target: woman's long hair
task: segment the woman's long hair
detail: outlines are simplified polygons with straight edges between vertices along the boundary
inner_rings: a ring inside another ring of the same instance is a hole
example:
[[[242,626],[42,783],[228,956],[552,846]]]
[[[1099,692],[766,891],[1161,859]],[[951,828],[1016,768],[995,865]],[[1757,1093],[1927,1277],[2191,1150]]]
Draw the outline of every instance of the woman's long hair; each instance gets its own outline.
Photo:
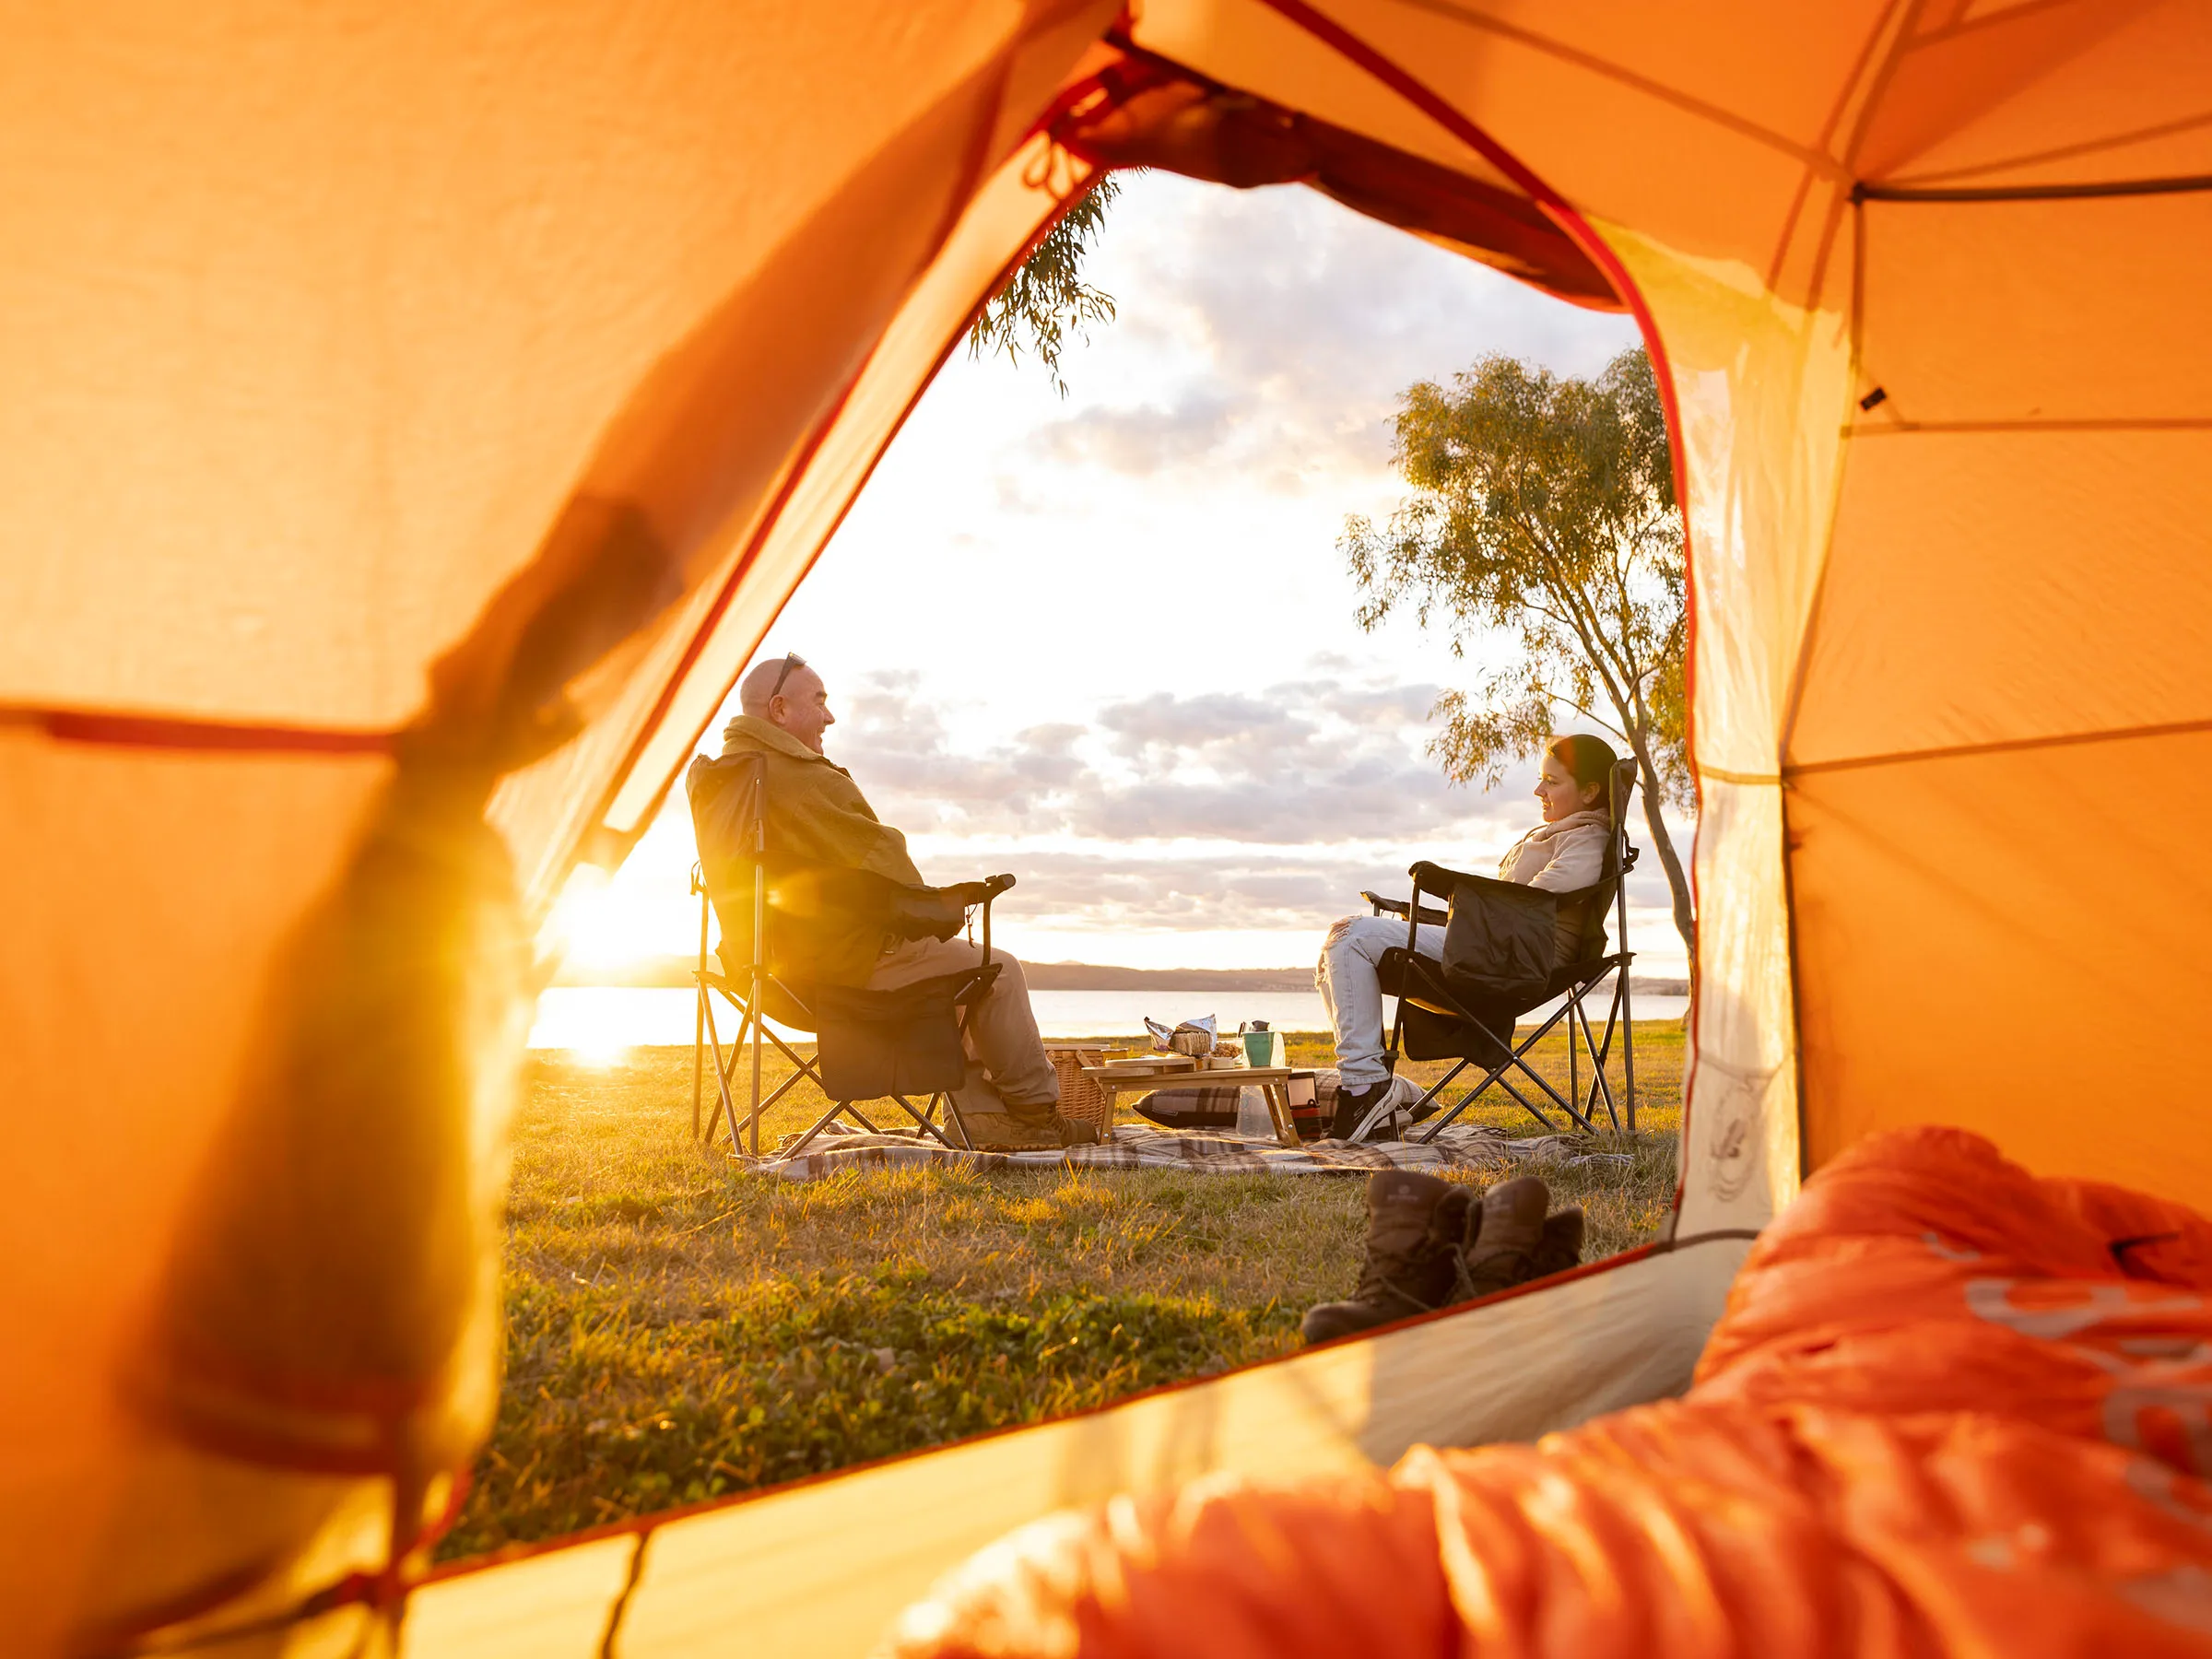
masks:
[[[1557,760],[1579,786],[1598,785],[1600,795],[1586,810],[1609,808],[1611,774],[1618,760],[1616,751],[1601,738],[1583,733],[1552,737],[1546,747],[1546,753]]]

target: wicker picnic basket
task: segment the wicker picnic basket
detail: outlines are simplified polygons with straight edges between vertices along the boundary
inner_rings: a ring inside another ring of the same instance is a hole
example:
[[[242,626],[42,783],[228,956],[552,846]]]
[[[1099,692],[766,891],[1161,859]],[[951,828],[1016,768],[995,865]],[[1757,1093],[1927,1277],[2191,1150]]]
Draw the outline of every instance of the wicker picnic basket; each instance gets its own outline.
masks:
[[[1096,1124],[1102,1133],[1111,1127],[1106,1096],[1092,1081],[1082,1075],[1082,1067],[1102,1065],[1107,1052],[1103,1046],[1047,1044],[1046,1051],[1059,1077],[1060,1111],[1066,1117]]]

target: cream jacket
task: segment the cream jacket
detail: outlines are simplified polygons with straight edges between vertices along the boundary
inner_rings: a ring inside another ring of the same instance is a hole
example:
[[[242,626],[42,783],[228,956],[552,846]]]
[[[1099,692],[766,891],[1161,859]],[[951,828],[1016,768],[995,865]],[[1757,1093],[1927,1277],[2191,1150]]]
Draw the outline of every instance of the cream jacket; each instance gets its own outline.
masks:
[[[1608,812],[1594,807],[1533,829],[1509,850],[1499,865],[1500,879],[1557,892],[1571,891],[1592,885],[1602,877],[1610,826]]]
[[[1592,885],[1602,877],[1610,829],[1609,812],[1602,809],[1588,809],[1533,829],[1510,849],[1499,865],[1500,879],[1555,892],[1573,891]],[[1584,904],[1561,905],[1555,925],[1555,962],[1563,969],[1603,944],[1602,923],[1594,939],[1584,938],[1584,927],[1597,919],[1590,916]]]

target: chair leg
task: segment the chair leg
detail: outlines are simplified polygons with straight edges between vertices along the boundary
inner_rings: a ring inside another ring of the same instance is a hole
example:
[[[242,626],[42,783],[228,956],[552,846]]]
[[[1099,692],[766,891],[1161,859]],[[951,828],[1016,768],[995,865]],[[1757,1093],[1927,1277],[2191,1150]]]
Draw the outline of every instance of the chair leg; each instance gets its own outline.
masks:
[[[759,906],[756,901],[755,965],[751,986],[752,1039],[750,1046],[750,1096],[752,1103],[748,1118],[748,1135],[752,1155],[759,1157],[761,1113],[765,1109],[761,1097],[763,1046],[761,1039],[768,1027],[762,1009],[763,988],[762,976],[759,967],[761,947]],[[756,867],[756,889],[759,885],[759,872]]]
[[[1582,1009],[1578,1001],[1576,1016],[1571,1022],[1569,1047],[1571,1059],[1580,1052],[1588,1053],[1593,1065],[1593,1080],[1586,1099],[1577,1088],[1574,1092],[1586,1118],[1594,1118],[1594,1108],[1601,1099],[1606,1110],[1610,1125],[1615,1135],[1620,1132],[1621,1124],[1608,1080],[1605,1075],[1604,1063],[1591,1031],[1586,1011]]]
[[[1624,1056],[1624,1078],[1629,1134],[1635,1133],[1632,1086],[1632,1029],[1620,1019],[1624,984],[1617,980],[1614,997],[1608,1007],[1608,1017],[1604,1039],[1594,1051],[1594,1057],[1600,1077],[1604,1077],[1617,1030],[1622,1038]],[[1618,1130],[1620,1119],[1616,1110],[1616,1099],[1607,1078],[1605,1083],[1605,1096],[1608,1112]]]
[[[718,1089],[715,1110],[707,1124],[702,1147],[711,1147],[719,1124],[726,1113],[734,1151],[740,1150],[736,1115],[728,1083],[728,1070],[734,1067],[743,1041],[741,1026],[737,1045],[733,1048],[729,1066],[725,1069],[711,1003],[701,996],[707,1039],[712,1049]]]
[[[1636,1133],[1636,1095],[1634,1073],[1632,1006],[1630,994],[1629,967],[1625,965],[1618,971],[1617,999],[1621,1019],[1624,1062],[1624,1093],[1629,1134]]]
[[[1527,1064],[1524,1056],[1567,1015],[1564,1007],[1535,1030],[1529,1037],[1516,1045],[1508,1044],[1508,1056],[1420,1138],[1420,1144],[1428,1144],[1493,1083],[1499,1084],[1548,1131],[1557,1133],[1557,1126],[1505,1075],[1510,1071],[1518,1071],[1585,1132],[1594,1133],[1594,1125],[1558,1089]]]
[[[1406,1109],[1409,1115],[1430,1102],[1468,1066],[1474,1063],[1470,1060],[1462,1059],[1410,1107]],[[1386,1101],[1379,1101],[1361,1120],[1354,1129],[1350,1137],[1353,1144],[1359,1144],[1382,1120],[1389,1109]],[[1453,1109],[1453,1116],[1467,1103],[1464,1100]]]
[[[764,1114],[809,1075],[799,1069],[763,1096],[759,1091],[759,1065],[755,1065],[750,1106],[745,1116],[746,1133],[740,1134],[740,1120],[735,1105],[735,1081],[741,1061],[759,1048],[759,1027],[751,1012],[733,996],[732,1004],[741,1011],[741,1025],[729,1051],[726,1065],[721,1068],[721,1096],[730,1130],[733,1153],[745,1153],[749,1139],[753,1155],[758,1156],[759,1121]],[[748,1032],[754,1040],[748,1047]]]
[[[703,1096],[703,1068],[700,1064],[700,1051],[707,1046],[712,1027],[711,1007],[708,1003],[706,988],[701,984],[700,1005],[696,1011],[695,1073],[695,1096],[693,1112],[693,1140],[701,1147],[710,1146],[722,1111],[718,1097],[712,1114],[708,1118],[702,1136],[700,1125],[700,1105]],[[715,1073],[719,1081],[721,1074],[721,1051],[717,1035],[712,1043]]]
[[[1524,1095],[1512,1080],[1501,1072],[1496,1079],[1497,1086],[1500,1088],[1536,1120],[1547,1132],[1557,1133],[1557,1127],[1539,1107]]]
[[[1576,1029],[1576,1015],[1580,1008],[1581,986],[1571,987],[1568,994],[1569,1027],[1567,1048],[1570,1068],[1570,1096],[1581,1103],[1582,1100],[1579,1077],[1579,1052],[1575,1041]]]
[[[915,1121],[920,1135],[925,1135],[949,1149],[953,1149],[950,1143],[937,1129],[930,1116],[934,1112],[937,1097],[933,1095],[930,1100],[928,1112],[918,1110],[902,1095],[895,1093],[889,1097]]]
[[[1585,1133],[1595,1133],[1595,1126],[1572,1100],[1564,1095],[1549,1081],[1529,1065],[1525,1056],[1567,1016],[1571,1004],[1540,1024],[1529,1037],[1512,1049],[1510,1064],[1555,1105],[1567,1113],[1576,1125]],[[1518,1100],[1518,1090],[1512,1090]]]
[[[1427,1131],[1417,1137],[1418,1144],[1430,1144],[1495,1083],[1500,1082],[1507,1066],[1502,1065],[1488,1071],[1478,1083],[1469,1089],[1437,1119]],[[1471,1059],[1462,1059],[1430,1094],[1430,1099],[1462,1070],[1475,1064]]]
[[[756,1111],[756,1116],[771,1109],[786,1094],[795,1088],[802,1081],[806,1080],[805,1074],[796,1074],[779,1084],[760,1101]]]
[[[721,1099],[727,1116],[734,1155],[745,1153],[749,1139],[753,1155],[758,1156],[759,1122],[762,1115],[806,1075],[801,1069],[777,1086],[764,1099],[759,1091],[759,1048],[763,1023],[742,1000],[725,991],[724,994],[741,1015],[741,1024],[730,1048],[726,1064],[722,1065],[717,1050]],[[748,1133],[741,1136],[734,1093],[734,1082],[739,1065],[748,1053],[748,1033],[751,1040],[749,1047],[755,1061],[749,1107],[746,1119]]]
[[[740,998],[725,990],[723,994],[741,1015],[741,1024],[724,1060],[711,1006],[707,1010],[708,1037],[715,1055],[719,1097],[715,1114],[710,1119],[705,1144],[711,1145],[721,1121],[726,1114],[734,1154],[745,1151],[745,1138],[741,1136],[732,1086],[740,1062],[747,1058],[748,1033],[754,1039],[752,1048],[757,1061],[761,1033],[793,1064],[793,1073],[763,1096],[756,1093],[747,1119],[750,1125],[752,1144],[758,1156],[759,1121],[763,1115],[802,1082],[810,1081],[822,1088],[818,1071],[747,1008]]]
[[[1512,1069],[1518,1071],[1584,1133],[1595,1134],[1595,1127],[1573,1101],[1565,1096],[1548,1080],[1531,1067],[1523,1057],[1530,1047],[1549,1030],[1554,1021],[1549,1022],[1524,1044],[1514,1052],[1510,1064]],[[1511,1093],[1550,1128],[1549,1120],[1544,1118],[1543,1113],[1526,1100],[1512,1084],[1501,1077],[1501,1081]]]
[[[958,1138],[947,1140],[956,1150],[973,1150],[972,1139],[960,1114],[953,1091],[939,1091],[933,1099],[933,1106],[941,1101],[944,1110],[946,1128]]]
[[[818,1134],[843,1112],[853,1111],[854,1116],[860,1116],[849,1101],[836,1101],[786,1150],[779,1155],[783,1158],[795,1158],[801,1154]]]

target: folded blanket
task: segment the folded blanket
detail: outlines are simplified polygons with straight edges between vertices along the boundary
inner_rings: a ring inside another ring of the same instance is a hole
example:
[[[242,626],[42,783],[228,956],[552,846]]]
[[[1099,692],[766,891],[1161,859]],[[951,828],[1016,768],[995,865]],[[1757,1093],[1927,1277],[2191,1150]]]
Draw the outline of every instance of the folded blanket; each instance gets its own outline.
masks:
[[[2180,1206],[2093,1183],[2037,1180],[1965,1133],[1924,1128],[1869,1139],[1825,1170],[1753,1248],[1684,1400],[1622,1411],[1533,1444],[1411,1453],[1386,1474],[1278,1488],[1228,1477],[1042,1524],[979,1558],[909,1615],[889,1650],[908,1659],[1028,1655],[1511,1655],[1587,1659],[1735,1654],[2212,1654],[2212,1225]]]

